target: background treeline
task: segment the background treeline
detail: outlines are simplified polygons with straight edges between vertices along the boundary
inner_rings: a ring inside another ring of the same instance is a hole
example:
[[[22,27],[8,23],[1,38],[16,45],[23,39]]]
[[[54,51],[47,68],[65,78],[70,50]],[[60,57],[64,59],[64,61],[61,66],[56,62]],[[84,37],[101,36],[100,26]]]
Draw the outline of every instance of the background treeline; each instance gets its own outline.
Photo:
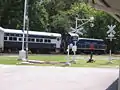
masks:
[[[68,31],[70,31],[70,26],[75,27],[75,18],[76,16],[80,18],[88,18],[92,16],[94,16],[95,19],[93,23],[94,23],[95,26],[94,27],[90,27],[90,23],[86,24],[84,27],[85,31],[86,31],[83,36],[79,36],[82,37],[97,38],[101,38],[105,40],[108,45],[108,49],[109,47],[109,40],[106,40],[107,34],[105,33],[109,30],[108,29],[107,25],[114,25],[114,23],[117,27],[115,29],[116,33],[115,37],[117,38],[113,41],[112,46],[113,44],[113,51],[115,52],[120,51],[120,24],[113,18],[106,13],[102,12],[103,11],[98,11],[92,8],[81,0],[28,0],[28,13],[30,21],[30,25],[29,26],[30,30],[39,31],[46,31],[53,32],[64,33]],[[18,29],[22,29],[23,25],[23,20],[24,4],[24,0],[0,0],[0,26],[5,28]]]

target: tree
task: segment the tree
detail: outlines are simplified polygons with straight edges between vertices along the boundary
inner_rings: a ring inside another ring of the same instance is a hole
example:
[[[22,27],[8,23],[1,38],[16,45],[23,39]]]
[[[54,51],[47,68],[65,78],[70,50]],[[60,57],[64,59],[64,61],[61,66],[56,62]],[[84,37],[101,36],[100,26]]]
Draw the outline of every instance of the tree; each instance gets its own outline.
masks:
[[[30,30],[39,31],[43,31],[47,28],[48,22],[48,14],[45,8],[44,7],[43,3],[42,5],[41,2],[38,0],[34,0],[34,3],[33,1],[29,2],[29,6],[30,4],[29,8],[29,12],[30,26]]]
[[[23,0],[0,0],[0,8],[1,6],[0,11],[0,26],[7,28],[21,28],[22,27],[23,15]]]
[[[52,17],[53,21],[52,20],[51,25],[52,29],[51,30],[52,32],[65,33],[69,30],[71,21],[70,21],[68,16],[67,16],[62,12],[60,12],[60,13]]]
[[[23,25],[23,21],[24,9],[24,0],[0,0],[0,6],[1,4],[0,8],[1,6],[0,11],[0,26],[4,27],[5,28],[11,28],[18,29],[22,29]],[[28,3],[29,7],[28,12],[29,13],[30,25],[30,29],[33,30],[44,30],[46,27],[46,25],[48,21],[48,15],[45,8],[44,9],[44,5],[40,4],[40,1],[38,0],[28,0],[29,4]]]

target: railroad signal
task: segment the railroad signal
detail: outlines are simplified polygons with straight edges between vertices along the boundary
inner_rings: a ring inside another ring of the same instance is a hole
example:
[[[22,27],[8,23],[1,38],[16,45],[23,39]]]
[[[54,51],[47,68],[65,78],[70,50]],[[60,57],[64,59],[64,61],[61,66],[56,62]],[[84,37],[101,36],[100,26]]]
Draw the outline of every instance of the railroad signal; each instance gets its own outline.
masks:
[[[117,33],[114,31],[114,29],[116,26],[117,25],[112,26],[114,25],[109,26],[111,25],[106,26],[110,29],[107,31],[108,37],[107,39],[110,39],[110,46],[109,55],[110,53],[109,58],[109,63],[111,63],[112,57],[112,52],[111,47],[112,49],[111,43],[112,45],[111,41],[112,43],[112,39],[116,39],[113,37],[116,35],[113,35]]]
[[[114,25],[109,26],[111,25],[108,25],[109,30],[107,31],[108,37],[107,39],[111,39],[109,40],[112,41],[112,39],[116,39],[114,38],[114,34],[116,34],[116,31],[115,33],[114,29],[116,26],[117,25],[112,26]]]
[[[83,32],[86,32],[83,27],[83,25],[87,24],[89,22],[93,22],[94,21],[94,17],[90,17],[89,19],[78,19],[76,16],[76,19],[75,28],[71,27],[70,29],[72,30],[71,33],[75,33],[78,34],[83,35]],[[76,45],[78,40],[79,39],[75,37],[73,40],[74,40],[74,46],[72,48],[73,53],[74,53],[72,62],[73,61],[75,64],[76,62],[75,61],[75,57],[77,49],[77,45]],[[78,21],[82,22],[81,23],[78,27]],[[68,53],[68,57],[69,55],[69,49],[67,49]],[[95,24],[90,25],[93,27],[94,25]],[[65,64],[70,64],[68,62]],[[68,44],[68,46],[69,46],[69,45]]]

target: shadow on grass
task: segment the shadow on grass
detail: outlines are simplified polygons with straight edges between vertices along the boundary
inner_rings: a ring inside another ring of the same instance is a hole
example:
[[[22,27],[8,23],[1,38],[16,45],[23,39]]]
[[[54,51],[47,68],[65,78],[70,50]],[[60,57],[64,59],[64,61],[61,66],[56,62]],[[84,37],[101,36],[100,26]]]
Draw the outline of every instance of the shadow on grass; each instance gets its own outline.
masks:
[[[118,90],[118,79],[117,79],[105,90]]]

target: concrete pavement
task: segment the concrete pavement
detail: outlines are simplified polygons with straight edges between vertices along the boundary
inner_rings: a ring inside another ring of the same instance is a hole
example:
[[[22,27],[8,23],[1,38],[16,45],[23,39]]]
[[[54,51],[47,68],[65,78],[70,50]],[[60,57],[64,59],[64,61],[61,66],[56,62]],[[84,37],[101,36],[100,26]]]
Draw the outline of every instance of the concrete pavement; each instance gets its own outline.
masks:
[[[24,66],[6,65],[1,65],[0,68],[0,90],[116,90],[117,84],[114,84],[118,77],[118,71],[120,70],[113,68],[115,69],[109,68],[81,68],[63,67],[51,67],[33,66]],[[111,89],[111,85],[113,88],[115,89]]]

